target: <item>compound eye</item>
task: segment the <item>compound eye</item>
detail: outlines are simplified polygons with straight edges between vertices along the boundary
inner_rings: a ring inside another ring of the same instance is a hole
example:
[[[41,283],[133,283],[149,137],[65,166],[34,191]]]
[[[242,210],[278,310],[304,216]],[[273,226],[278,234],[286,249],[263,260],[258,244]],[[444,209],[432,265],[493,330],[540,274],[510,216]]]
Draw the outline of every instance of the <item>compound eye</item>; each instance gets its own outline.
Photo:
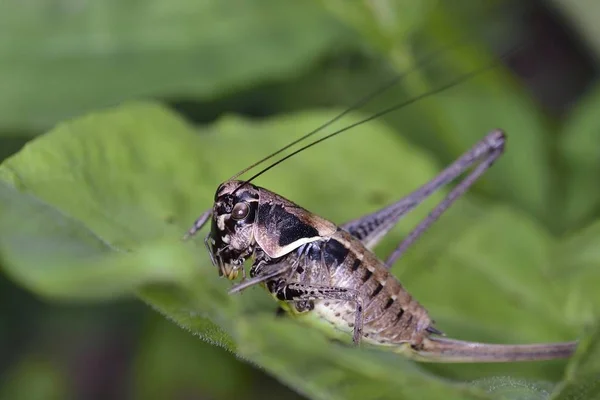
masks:
[[[240,220],[245,218],[248,216],[250,209],[247,203],[244,202],[240,202],[235,205],[231,213],[231,217],[236,220]]]

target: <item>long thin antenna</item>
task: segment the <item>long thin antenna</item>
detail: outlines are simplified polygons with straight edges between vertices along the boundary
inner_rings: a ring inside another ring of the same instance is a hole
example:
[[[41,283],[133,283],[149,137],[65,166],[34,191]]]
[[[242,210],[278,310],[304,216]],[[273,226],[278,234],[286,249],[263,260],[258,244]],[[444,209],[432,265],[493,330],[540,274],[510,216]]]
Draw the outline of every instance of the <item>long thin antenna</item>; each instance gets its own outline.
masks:
[[[416,102],[422,99],[447,90],[460,84],[485,71],[489,70],[498,66],[499,62],[494,62],[483,67],[472,71],[466,74],[462,75],[458,78],[451,81],[446,84],[425,92],[417,96],[380,111],[370,116],[331,133],[323,137],[305,145],[266,167],[255,174],[241,184],[238,189],[256,178],[266,172],[290,158],[303,151],[324,141],[334,137],[350,129],[370,121],[374,120],[394,111]]]
[[[231,177],[229,180],[233,180],[237,178],[241,175],[297,144],[305,140],[339,120],[350,112],[361,108],[377,97],[393,87],[406,76],[415,71],[420,69],[428,64],[440,54],[442,54],[457,46],[457,44],[462,45],[465,43],[461,41],[457,41],[451,45],[437,50],[430,53],[419,63],[415,65],[411,68],[398,75],[358,101],[354,103],[348,108],[323,124],[306,134],[291,142],[285,146],[243,169]],[[246,181],[247,182],[256,177],[256,176]]]

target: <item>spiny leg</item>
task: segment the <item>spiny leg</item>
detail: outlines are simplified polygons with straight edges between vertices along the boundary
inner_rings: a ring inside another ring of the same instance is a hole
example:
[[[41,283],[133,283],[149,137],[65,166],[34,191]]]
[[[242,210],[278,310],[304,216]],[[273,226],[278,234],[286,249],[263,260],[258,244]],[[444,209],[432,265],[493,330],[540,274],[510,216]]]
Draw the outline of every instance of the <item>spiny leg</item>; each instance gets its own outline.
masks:
[[[481,176],[503,153],[506,139],[504,132],[500,130],[494,130],[487,135],[484,139],[476,144],[473,148],[458,159],[435,178],[432,182],[447,174],[449,176],[456,177],[476,163],[479,162],[475,169],[454,187],[450,192],[429,214],[424,220],[419,223],[397,247],[384,262],[388,270],[422,234],[464,193],[478,180]]]
[[[279,269],[277,270],[270,271],[260,275],[255,276],[249,279],[247,279],[238,284],[233,286],[229,291],[229,294],[234,294],[239,292],[250,287],[272,279],[279,275],[285,273],[288,269]]]
[[[403,216],[412,210],[439,189],[455,179],[477,162],[483,160],[482,164],[488,164],[483,170],[487,169],[491,164],[502,152],[505,139],[504,134],[500,131],[493,131],[429,182],[396,202],[375,212],[346,223],[340,226],[360,240],[367,247],[371,249],[376,246],[379,242],[399,221]],[[433,222],[450,206],[455,199],[448,195],[444,201],[433,210],[432,215],[437,209],[438,214],[436,218],[428,222],[424,229],[417,231],[418,235],[406,244],[406,240],[400,244],[403,246],[402,252]],[[474,172],[454,189],[462,188],[456,197],[460,196],[477,178],[481,173],[477,174],[473,180]],[[396,250],[386,263],[389,268],[399,256]]]
[[[183,240],[186,240],[195,235],[198,231],[202,229],[202,228],[212,216],[212,208],[207,210],[195,221],[193,225],[189,230],[183,237]]]
[[[279,300],[298,302],[300,301],[323,300],[347,301],[356,303],[355,318],[353,332],[353,342],[358,345],[362,336],[363,326],[363,300],[359,292],[353,289],[330,286],[320,286],[295,283],[286,284],[282,282],[281,286],[277,288],[274,292]]]

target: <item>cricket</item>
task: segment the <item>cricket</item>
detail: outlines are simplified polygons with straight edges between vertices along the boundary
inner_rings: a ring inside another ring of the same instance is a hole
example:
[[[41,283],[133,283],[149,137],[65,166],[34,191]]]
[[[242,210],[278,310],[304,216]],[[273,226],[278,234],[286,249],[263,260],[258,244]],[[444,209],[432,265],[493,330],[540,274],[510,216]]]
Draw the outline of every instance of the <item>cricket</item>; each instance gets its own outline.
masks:
[[[328,122],[241,171],[217,187],[213,207],[202,213],[184,237],[187,241],[210,222],[210,230],[204,242],[213,265],[218,268],[219,275],[233,281],[241,275],[241,282],[233,286],[229,293],[234,294],[255,285],[261,285],[292,315],[311,314],[320,321],[351,336],[355,346],[362,343],[386,348],[418,361],[446,363],[518,362],[568,358],[574,353],[578,342],[522,344],[490,344],[448,338],[437,328],[426,308],[410,295],[390,269],[427,229],[499,159],[505,150],[507,135],[500,129],[492,131],[430,181],[411,193],[377,211],[338,226],[270,190],[254,185],[253,180],[285,160],[343,132],[426,97],[450,88],[491,66],[487,66],[409,100],[391,107],[311,142],[270,164],[246,180],[238,179],[242,175],[315,134],[353,110],[358,108],[394,84],[400,77],[355,104]],[[397,246],[385,260],[380,260],[372,250],[400,219],[439,189],[465,175],[447,195]],[[252,260],[248,278],[244,267],[246,260]]]

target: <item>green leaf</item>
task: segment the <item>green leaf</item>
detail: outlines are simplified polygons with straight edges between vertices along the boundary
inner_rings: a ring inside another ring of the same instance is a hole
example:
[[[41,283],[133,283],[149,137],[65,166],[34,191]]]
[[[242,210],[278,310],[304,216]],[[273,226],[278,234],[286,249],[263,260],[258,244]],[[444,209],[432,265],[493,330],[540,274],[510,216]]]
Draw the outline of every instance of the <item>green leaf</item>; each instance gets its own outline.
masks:
[[[488,392],[493,394],[495,398],[515,400],[544,400],[548,399],[552,390],[552,383],[540,381],[536,382],[531,382],[523,379],[508,377],[492,377],[478,380],[473,383],[474,386],[485,388]]]
[[[93,115],[59,127],[54,131],[35,140],[20,153],[3,164],[0,175],[5,180],[0,213],[1,251],[9,274],[40,294],[60,298],[111,298],[134,284],[140,285],[143,298],[183,326],[230,349],[234,339],[237,353],[255,359],[254,346],[275,343],[278,333],[262,327],[258,335],[247,335],[246,330],[258,315],[273,313],[274,303],[261,291],[251,291],[243,296],[227,296],[226,283],[220,280],[200,246],[170,242],[168,238],[178,239],[197,214],[209,205],[217,180],[209,177],[236,169],[255,157],[248,153],[262,154],[265,146],[273,148],[329,117],[329,113],[308,113],[274,121],[265,126],[230,117],[200,136],[164,110],[152,105],[135,104],[103,114]],[[305,171],[284,192],[298,198],[316,197],[305,190],[323,173],[317,159],[328,158],[339,166],[353,158],[353,169],[376,164],[378,154],[365,155],[357,145],[363,138],[348,134],[347,140],[330,144],[337,149],[334,153],[325,146],[289,162],[286,168]],[[352,188],[349,177],[320,185],[322,192],[331,194],[324,210],[336,210],[339,216],[373,201],[368,191],[378,190],[385,202],[391,194],[381,182],[390,180],[389,176],[381,175],[354,196],[356,202],[336,206],[333,194],[342,188]],[[417,371],[412,374],[414,385],[449,394],[470,392],[463,386],[449,386],[432,375]],[[369,140],[375,146],[392,149],[398,146],[397,136],[374,123]],[[433,174],[433,165],[407,150],[404,156],[426,174]],[[278,375],[287,382],[301,383],[301,377],[292,371],[278,371]],[[286,183],[288,173],[280,168],[267,178]],[[274,353],[264,366],[274,372],[282,354]],[[419,172],[393,181],[416,186]],[[306,382],[311,392],[328,385],[328,381],[317,384]],[[207,317],[220,328],[203,323],[192,324]],[[293,341],[302,343],[306,327]],[[29,215],[27,224],[21,226],[14,222],[24,220],[23,215]],[[306,358],[308,363],[322,364],[324,360]],[[410,366],[406,361],[396,357],[394,363]],[[234,150],[240,158],[222,156]],[[336,378],[350,382],[352,374]],[[346,349],[358,358],[357,349]],[[157,268],[166,274],[161,277],[156,274]],[[337,391],[332,387],[327,389],[333,396]],[[127,280],[128,276],[137,276],[137,281]],[[387,164],[395,163],[391,156]]]
[[[0,242],[6,270],[26,286],[48,296],[89,298],[104,297],[129,292],[144,281],[171,281],[185,280],[192,271],[193,264],[182,262],[176,269],[166,269],[161,264],[162,258],[174,255],[166,249],[173,240],[159,240],[179,232],[169,222],[169,213],[179,208],[174,204],[160,204],[160,199],[150,200],[140,207],[143,188],[148,182],[130,180],[132,176],[123,176],[120,171],[135,168],[136,142],[129,142],[129,153],[126,158],[113,157],[117,153],[106,147],[101,139],[94,143],[88,134],[86,145],[71,140],[71,135],[94,127],[97,121],[91,117],[84,120],[74,132],[66,126],[57,129],[51,140],[62,152],[42,150],[46,157],[41,161],[34,147],[28,146],[18,155],[21,165],[15,166],[15,159],[9,159],[3,165],[0,176],[23,190],[21,192],[5,183],[0,184],[1,217],[0,230],[11,233],[2,235]],[[175,122],[165,113],[158,112],[153,121],[157,129],[167,132],[183,124]],[[117,192],[107,193],[107,185],[117,177],[123,178],[121,182],[121,202],[114,196]],[[150,180],[165,179],[168,173],[158,162]],[[35,196],[27,193],[30,179],[39,179],[35,185]],[[148,246],[147,252],[128,252],[133,247]],[[89,174],[93,171],[113,171],[101,177]],[[178,244],[178,255],[185,259],[184,249]],[[129,124],[144,129],[136,120],[129,120]],[[179,141],[180,151],[185,152],[186,142]],[[105,200],[112,202],[113,209],[105,209]],[[42,145],[50,138],[44,137],[35,142]],[[120,132],[105,132],[107,138]],[[47,170],[47,162],[53,163],[53,170]],[[84,160],[87,165],[85,169],[78,168]],[[76,268],[80,264],[89,265],[86,269]],[[175,196],[169,198],[176,203],[179,199]]]
[[[597,319],[600,306],[600,295],[596,284],[600,278],[600,221],[595,221],[584,229],[576,232],[566,238],[557,250],[552,273],[555,279],[563,281],[565,285],[570,287],[569,294],[565,301],[565,309],[569,316],[577,315],[579,320],[586,325],[594,323]]]
[[[237,1],[233,0],[201,1],[188,0],[128,2],[114,0],[68,3],[34,0],[24,4],[19,0],[8,0],[0,3],[0,100],[0,127],[24,129],[44,129],[66,118],[134,98],[155,97],[209,99],[258,84],[297,75],[334,46],[348,40],[347,32],[318,7],[308,1],[286,2],[267,0]]]
[[[565,379],[561,384],[552,394],[552,400],[576,400],[595,399],[600,397],[600,324],[596,324],[594,327],[582,341],[565,374]]]
[[[588,221],[593,215],[597,213],[600,202],[600,187],[597,183],[597,178],[600,171],[600,158],[597,153],[600,148],[600,137],[598,133],[600,126],[600,119],[597,113],[600,102],[600,86],[596,86],[576,107],[567,120],[559,140],[557,148],[561,155],[566,168],[565,191],[565,206],[560,215],[565,227],[575,227]]]
[[[331,343],[320,332],[299,321],[274,318],[275,303],[262,289],[251,289],[238,296],[227,296],[228,283],[219,279],[204,250],[201,238],[187,244],[178,240],[199,214],[209,207],[217,184],[243,167],[331,118],[335,113],[316,111],[292,114],[262,122],[229,116],[197,132],[167,110],[152,104],[136,103],[68,122],[31,142],[19,153],[0,166],[0,252],[7,274],[40,295],[72,300],[106,300],[135,291],[144,301],[184,328],[259,365],[295,389],[314,398],[396,398],[400,395],[422,398],[491,398],[480,389],[458,382],[492,375],[507,376],[518,374],[533,379],[557,380],[564,366],[563,362],[488,366],[420,365],[386,351],[342,347]],[[407,287],[424,304],[443,330],[458,338],[504,342],[563,340],[574,338],[587,318],[560,305],[577,287],[555,277],[559,274],[550,261],[556,240],[532,219],[508,207],[462,201],[405,256],[396,271]],[[256,181],[307,207],[311,211],[340,223],[393,201],[434,176],[440,167],[384,124],[375,122],[304,152],[261,177]],[[409,231],[444,194],[438,194],[408,216],[381,248],[387,249]]]
[[[490,398],[482,392],[464,385],[452,384],[447,381],[435,379],[423,373],[419,366],[407,360],[389,353],[363,350],[345,347],[330,342],[316,332],[298,326],[290,321],[274,321],[272,317],[249,320],[241,336],[247,345],[240,351],[251,360],[263,365],[273,374],[281,373],[290,386],[312,398],[373,399],[415,398],[432,399],[438,398],[451,399],[481,399]]]

